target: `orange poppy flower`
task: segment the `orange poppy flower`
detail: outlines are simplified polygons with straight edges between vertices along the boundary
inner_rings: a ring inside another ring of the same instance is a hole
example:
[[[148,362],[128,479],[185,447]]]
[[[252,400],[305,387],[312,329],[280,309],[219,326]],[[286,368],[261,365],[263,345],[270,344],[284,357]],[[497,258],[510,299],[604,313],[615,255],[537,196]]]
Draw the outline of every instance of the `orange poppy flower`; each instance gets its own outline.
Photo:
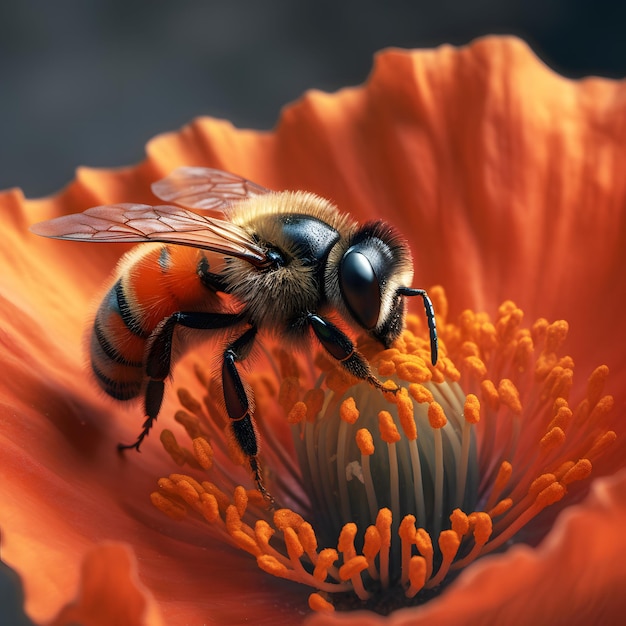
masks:
[[[26,201],[18,190],[1,194],[0,358],[5,374],[0,380],[1,447],[0,520],[3,559],[23,580],[26,612],[38,623],[243,623],[382,623],[374,612],[326,610],[372,608],[394,623],[605,623],[625,612],[626,440],[622,418],[626,404],[625,328],[620,316],[626,304],[626,283],[620,275],[626,259],[626,83],[599,79],[565,80],[542,65],[522,42],[511,38],[487,38],[462,49],[383,52],[367,84],[328,95],[313,91],[285,110],[274,133],[241,131],[222,121],[201,118],[179,132],[158,137],[148,144],[146,161],[133,168],[111,171],[80,169],[74,182],[55,197]],[[305,189],[329,198],[360,221],[383,217],[408,238],[414,255],[415,286],[443,285],[432,290],[442,342],[442,356],[436,368],[427,366],[425,322],[410,316],[403,338],[383,354],[362,343],[378,374],[407,388],[388,401],[381,392],[344,380],[322,359],[313,365],[277,351],[267,357],[276,368],[251,373],[264,445],[261,456],[272,493],[292,511],[273,515],[258,498],[248,472],[220,442],[219,411],[200,401],[209,383],[200,349],[181,361],[154,432],[138,454],[117,455],[114,444],[136,437],[141,421],[138,408],[126,410],[95,391],[83,369],[82,336],[94,294],[125,249],[123,245],[89,245],[40,239],[27,231],[32,223],[106,203],[154,201],[149,184],[181,165],[208,166],[235,172],[272,189]],[[328,478],[323,468],[349,448],[332,447],[338,440],[354,442],[355,459]],[[324,369],[323,398],[307,392],[306,372]],[[303,521],[312,503],[320,518],[310,526]],[[323,402],[325,422],[311,422]],[[428,468],[421,481],[413,483],[418,467]],[[329,447],[319,459],[307,453]],[[357,511],[352,525],[343,514]],[[318,438],[323,427],[333,436]]]

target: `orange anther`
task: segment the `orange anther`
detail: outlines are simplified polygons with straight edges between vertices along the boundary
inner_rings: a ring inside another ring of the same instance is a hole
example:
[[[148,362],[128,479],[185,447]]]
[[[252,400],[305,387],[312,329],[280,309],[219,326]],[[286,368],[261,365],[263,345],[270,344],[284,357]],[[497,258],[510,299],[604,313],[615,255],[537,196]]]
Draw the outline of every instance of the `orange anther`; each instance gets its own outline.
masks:
[[[410,544],[414,544],[416,530],[415,525],[416,520],[415,516],[411,515],[406,515],[401,521],[398,531],[398,533],[402,541]]]
[[[354,545],[354,541],[357,531],[357,525],[351,522],[344,525],[340,532],[337,549],[340,552],[349,554],[348,559],[352,556],[355,551]]]
[[[502,379],[499,384],[498,389],[498,394],[500,401],[514,413],[519,415],[522,411],[522,407],[519,396],[519,392],[512,381],[508,379]]]
[[[410,399],[406,390],[403,388],[396,398],[397,402],[398,415],[402,429],[406,438],[411,441],[417,439],[417,430],[413,408],[413,401]]]
[[[475,356],[468,356],[463,359],[463,363],[468,369],[471,375],[478,380],[483,380],[487,373],[487,369],[483,361],[479,357]]]
[[[164,429],[160,435],[160,441],[166,451],[177,465],[182,467],[186,461],[186,456],[183,450],[178,443],[175,436],[172,431],[168,429]]]
[[[430,536],[426,530],[422,528],[418,528],[415,535],[415,543],[419,552],[424,556],[430,555],[432,556],[433,552],[433,548],[432,541]]]
[[[506,498],[501,500],[491,509],[488,512],[489,517],[493,519],[503,514],[507,511],[512,507],[513,501],[511,498]]]
[[[396,370],[394,362],[390,360],[382,359],[377,364],[378,375],[384,377],[388,377],[393,375]]]
[[[561,346],[567,336],[569,327],[567,321],[563,320],[558,320],[548,326],[546,336],[545,352],[550,353],[556,352]]]
[[[410,383],[420,383],[430,380],[432,376],[431,371],[420,357],[405,355],[409,357],[396,364],[396,371],[399,378]]]
[[[219,506],[216,497],[212,494],[206,492],[200,495],[200,511],[205,519],[209,522],[215,522],[219,516]]]
[[[567,485],[573,482],[585,479],[591,474],[592,468],[591,462],[588,459],[584,458],[574,464],[565,474],[560,481],[562,485]]]
[[[553,427],[558,427],[564,431],[566,430],[570,423],[572,418],[573,414],[571,410],[568,406],[560,406],[557,410],[556,414],[550,423],[547,430],[550,431]]]
[[[593,371],[589,378],[587,386],[587,397],[592,408],[598,401],[602,395],[607,377],[609,373],[609,368],[605,365],[601,365]]]
[[[339,570],[339,575],[342,580],[349,580],[360,573],[368,567],[367,559],[363,556],[359,555],[360,556],[354,556],[341,566]]]
[[[434,398],[430,390],[429,390],[421,384],[417,383],[413,383],[409,385],[409,392],[415,401],[419,403],[429,403],[433,402]]]
[[[460,546],[460,539],[457,533],[452,530],[445,530],[440,533],[438,544],[444,559],[451,561],[456,555]]]
[[[480,403],[477,397],[473,394],[467,394],[464,405],[464,416],[465,420],[469,423],[474,424],[478,423],[480,419]]]
[[[319,594],[319,593],[315,592],[310,594],[308,600],[308,604],[310,609],[316,612],[333,612],[335,609],[333,605],[324,598]]]
[[[381,538],[381,546],[385,547],[389,547],[391,543],[391,532],[392,516],[391,511],[387,508],[379,509],[375,524]]]
[[[322,408],[325,400],[325,392],[320,388],[314,388],[307,391],[304,395],[304,402],[307,408],[306,420],[310,422],[314,421]]]
[[[240,517],[243,517],[247,507],[248,503],[248,497],[247,492],[245,488],[241,486],[237,486],[234,491],[234,504]]]
[[[323,582],[326,580],[328,570],[339,558],[337,551],[331,548],[325,548],[319,552],[313,573],[313,575],[318,581]]]
[[[390,413],[384,410],[379,412],[378,416],[379,420],[379,429],[382,440],[390,444],[400,441],[401,437]]]
[[[274,557],[266,554],[263,554],[257,557],[257,563],[258,567],[267,573],[277,577],[290,579],[290,570],[283,564]]]
[[[454,532],[456,532],[459,537],[460,538],[467,534],[469,530],[470,524],[468,517],[460,508],[455,508],[449,518],[451,522],[451,527]]]
[[[409,571],[408,576],[410,585],[406,592],[406,596],[410,598],[414,597],[424,586],[427,578],[427,564],[425,559],[420,556],[412,556],[409,562]]]
[[[470,519],[473,526],[473,532],[474,540],[477,545],[484,545],[489,539],[492,533],[493,527],[492,522],[492,518],[489,514],[482,512],[475,512],[470,515]]]
[[[498,473],[494,482],[494,490],[501,491],[505,487],[509,480],[512,474],[512,467],[511,463],[507,461],[503,461],[500,466]]]
[[[283,508],[285,509],[279,509],[274,512],[273,521],[277,529],[284,530],[289,527],[296,530],[304,523],[304,519],[300,515],[289,509]]]
[[[357,445],[362,455],[369,456],[373,454],[375,450],[373,440],[372,434],[369,430],[365,428],[361,428],[356,432],[355,437]]]
[[[540,446],[543,451],[547,451],[552,450],[557,447],[563,444],[566,437],[564,432],[561,428],[554,426],[549,432],[544,435],[540,441]]]
[[[284,529],[283,534],[288,555],[292,561],[298,561],[304,553],[304,548],[301,543],[296,532],[293,528],[289,527]]]
[[[354,398],[350,396],[344,400],[341,404],[339,412],[341,419],[349,424],[354,424],[357,420],[359,416],[359,412],[356,406]]]
[[[481,390],[482,401],[489,409],[493,410],[497,410],[500,403],[499,394],[492,380],[487,379],[482,381],[480,386]]]
[[[278,402],[281,407],[282,407],[287,413],[299,399],[300,391],[300,383],[299,378],[291,377],[289,378],[283,378],[279,389]]]
[[[254,531],[257,542],[259,545],[267,547],[272,537],[275,533],[275,530],[264,520],[261,519],[256,521]]]
[[[306,404],[302,401],[297,401],[292,407],[289,412],[287,416],[287,422],[290,424],[294,424],[299,423],[305,420],[307,416],[308,409]]]
[[[565,495],[566,491],[565,487],[561,484],[557,482],[554,482],[539,493],[536,498],[534,505],[542,509],[560,500]]]
[[[447,419],[444,410],[438,402],[434,401],[429,404],[428,409],[428,418],[430,425],[433,429],[437,429],[442,428],[447,424]]]
[[[532,482],[528,490],[528,495],[532,497],[536,497],[540,492],[555,482],[557,477],[550,473],[546,473],[541,475]]]
[[[209,469],[212,467],[213,463],[214,452],[210,443],[205,437],[201,436],[194,438],[192,442],[194,455],[200,466],[204,469]]]
[[[178,398],[181,405],[191,413],[196,415],[202,413],[202,406],[200,402],[194,397],[188,389],[184,388],[179,388],[177,391]]]
[[[172,519],[179,521],[185,518],[187,513],[186,507],[177,502],[175,502],[166,496],[158,492],[154,492],[150,494],[150,499],[153,505],[162,512]]]
[[[366,530],[364,539],[364,543],[362,551],[363,555],[370,561],[377,555],[381,547],[381,536],[376,526],[370,525]]]

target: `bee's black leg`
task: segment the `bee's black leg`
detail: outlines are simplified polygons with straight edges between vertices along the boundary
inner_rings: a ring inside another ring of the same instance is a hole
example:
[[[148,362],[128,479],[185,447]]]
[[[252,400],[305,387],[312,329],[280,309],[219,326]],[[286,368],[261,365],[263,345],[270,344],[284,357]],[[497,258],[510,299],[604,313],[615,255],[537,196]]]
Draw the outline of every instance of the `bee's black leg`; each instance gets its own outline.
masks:
[[[347,335],[331,322],[314,313],[309,313],[306,318],[306,322],[310,325],[321,344],[332,357],[338,361],[345,370],[357,378],[368,382],[374,386],[385,391],[395,392],[397,390],[384,388],[383,383],[373,375],[367,359],[358,352],[352,341]]]
[[[120,451],[133,448],[140,452],[140,446],[144,438],[148,435],[151,428],[158,415],[162,402],[164,391],[164,382],[161,380],[149,380],[146,389],[144,402],[146,419],[142,426],[142,430],[137,439],[133,444],[125,444],[119,443],[117,449]]]
[[[171,369],[171,356],[174,331],[178,325],[188,328],[203,330],[211,330],[233,326],[244,321],[241,315],[237,314],[198,312],[176,312],[161,322],[154,331],[149,338],[146,356],[146,374],[149,379],[144,396],[144,407],[146,419],[143,424],[141,432],[133,444],[118,444],[118,450],[122,450],[134,448],[138,451],[143,440],[148,434],[160,410],[164,393],[164,381],[169,376]]]
[[[224,397],[227,413],[231,421],[232,431],[238,446],[248,459],[258,489],[267,501],[275,508],[276,504],[274,499],[264,486],[260,466],[257,458],[259,450],[258,437],[247,392],[244,386],[235,363],[247,357],[249,353],[257,333],[257,327],[251,327],[225,348],[222,369],[222,377]]]

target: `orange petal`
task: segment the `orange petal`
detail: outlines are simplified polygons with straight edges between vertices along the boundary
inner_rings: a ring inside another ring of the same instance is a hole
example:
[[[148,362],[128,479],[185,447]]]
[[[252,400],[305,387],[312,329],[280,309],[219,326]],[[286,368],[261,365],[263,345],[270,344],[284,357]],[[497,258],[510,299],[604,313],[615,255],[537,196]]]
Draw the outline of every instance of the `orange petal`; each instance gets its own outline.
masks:
[[[86,624],[93,626],[109,626],[113,624],[121,626],[159,625],[164,623],[158,615],[156,608],[144,587],[137,579],[136,562],[129,548],[121,544],[105,544],[95,548],[86,555],[83,563],[80,588],[76,600],[65,606],[49,626],[64,626],[69,623]],[[148,611],[148,604],[152,605]]]

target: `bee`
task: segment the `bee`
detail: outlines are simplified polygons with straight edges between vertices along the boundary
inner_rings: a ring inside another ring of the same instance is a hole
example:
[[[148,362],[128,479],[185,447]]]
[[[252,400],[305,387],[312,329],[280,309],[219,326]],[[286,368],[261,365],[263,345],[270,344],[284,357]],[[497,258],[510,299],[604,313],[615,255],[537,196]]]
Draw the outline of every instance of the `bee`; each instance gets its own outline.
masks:
[[[182,328],[206,331],[206,339],[222,337],[221,376],[224,406],[231,423],[234,439],[248,461],[258,489],[271,500],[263,485],[258,457],[260,440],[254,423],[252,395],[237,366],[249,356],[259,334],[269,334],[300,348],[316,342],[348,373],[379,388],[384,388],[341,325],[357,332],[366,332],[384,347],[389,347],[404,329],[407,297],[422,297],[429,329],[432,365],[437,363],[438,343],[433,306],[425,290],[409,288],[414,274],[410,247],[398,231],[382,220],[358,224],[329,201],[311,193],[299,191],[274,192],[234,174],[202,167],[181,167],[151,186],[154,194],[168,204],[154,206],[129,203],[100,206],[33,225],[31,230],[38,235],[67,240],[95,242],[153,242],[136,247],[120,262],[112,284],[95,314],[89,343],[91,368],[100,387],[116,400],[127,401],[143,395],[145,420],[135,443],[118,445],[119,450],[139,448],[158,416],[174,361],[173,346]]]

